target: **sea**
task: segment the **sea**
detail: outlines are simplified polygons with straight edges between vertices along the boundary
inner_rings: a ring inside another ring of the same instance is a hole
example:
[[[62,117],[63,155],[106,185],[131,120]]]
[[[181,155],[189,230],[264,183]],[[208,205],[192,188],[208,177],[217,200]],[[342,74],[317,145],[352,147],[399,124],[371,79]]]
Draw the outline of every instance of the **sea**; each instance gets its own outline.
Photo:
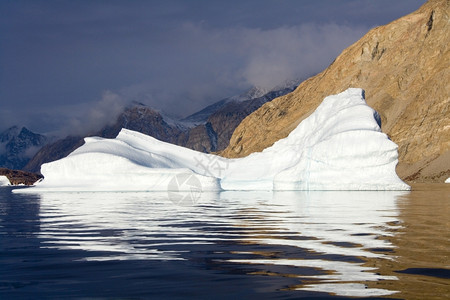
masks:
[[[285,192],[234,192],[207,193],[196,190],[186,192],[71,192],[12,193],[13,187],[0,187],[0,299],[300,299],[356,298],[377,299],[383,298],[406,299],[450,299],[450,184],[413,185],[413,191],[355,192],[335,191]]]

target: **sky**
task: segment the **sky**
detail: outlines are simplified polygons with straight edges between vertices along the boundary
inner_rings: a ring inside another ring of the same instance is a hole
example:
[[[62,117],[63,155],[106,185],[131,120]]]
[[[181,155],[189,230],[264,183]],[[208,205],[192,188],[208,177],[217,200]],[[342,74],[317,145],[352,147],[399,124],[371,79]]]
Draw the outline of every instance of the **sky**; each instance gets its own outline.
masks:
[[[130,101],[138,101],[174,117],[185,117],[216,101],[241,93],[253,86],[271,89],[287,80],[307,78],[325,69],[341,51],[359,39],[373,27],[386,24],[419,8],[425,0],[203,0],[126,0],[78,0],[1,0],[0,5],[0,131],[13,125],[26,126],[32,131],[50,134],[81,134],[113,121]]]

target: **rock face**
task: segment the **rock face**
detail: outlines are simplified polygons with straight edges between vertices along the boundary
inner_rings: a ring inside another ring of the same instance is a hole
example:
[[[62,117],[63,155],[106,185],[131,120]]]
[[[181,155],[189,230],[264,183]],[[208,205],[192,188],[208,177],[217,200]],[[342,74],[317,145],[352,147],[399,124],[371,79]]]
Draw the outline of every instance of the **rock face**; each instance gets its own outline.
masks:
[[[30,159],[47,141],[46,137],[42,135],[34,133],[24,127],[20,129],[16,125],[0,133],[0,166],[11,169],[22,169]]]
[[[285,137],[318,106],[321,100],[327,95],[338,93],[350,87],[359,87],[365,90],[367,103],[379,113],[382,123],[382,129],[399,147],[399,164],[396,170],[401,178],[411,182],[444,181],[450,174],[450,71],[449,0],[430,0],[415,12],[386,25],[372,29],[362,38],[341,53],[327,69],[300,84],[294,92],[267,103],[245,119],[236,129],[227,148],[221,154],[226,157],[242,157],[254,152],[261,151],[278,140]]]

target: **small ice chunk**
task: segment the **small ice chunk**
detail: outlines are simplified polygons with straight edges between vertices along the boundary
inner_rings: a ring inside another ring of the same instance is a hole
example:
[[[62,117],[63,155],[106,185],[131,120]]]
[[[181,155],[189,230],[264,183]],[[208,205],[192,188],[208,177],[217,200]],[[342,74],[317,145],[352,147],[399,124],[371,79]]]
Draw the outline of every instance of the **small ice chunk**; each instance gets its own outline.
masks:
[[[0,186],[6,186],[10,185],[10,181],[9,180],[6,176],[2,175],[0,175]]]

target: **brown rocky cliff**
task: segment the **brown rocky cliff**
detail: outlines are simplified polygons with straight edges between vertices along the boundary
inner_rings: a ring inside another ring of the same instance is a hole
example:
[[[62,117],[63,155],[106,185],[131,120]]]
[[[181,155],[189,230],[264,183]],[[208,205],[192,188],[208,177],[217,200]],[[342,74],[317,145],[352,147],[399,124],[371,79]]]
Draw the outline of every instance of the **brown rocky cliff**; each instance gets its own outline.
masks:
[[[408,181],[442,181],[450,176],[450,89],[449,16],[450,0],[430,0],[415,12],[384,26],[374,28],[358,41],[342,52],[329,67],[317,75],[305,81],[293,92],[266,104],[245,119],[234,132],[229,145],[221,154],[227,157],[242,157],[270,146],[279,139],[285,137],[305,118],[314,110],[327,95],[336,94],[350,87],[359,87],[365,89],[367,103],[379,112],[382,120],[382,129],[395,142],[399,145],[399,164],[397,171],[400,177]]]

